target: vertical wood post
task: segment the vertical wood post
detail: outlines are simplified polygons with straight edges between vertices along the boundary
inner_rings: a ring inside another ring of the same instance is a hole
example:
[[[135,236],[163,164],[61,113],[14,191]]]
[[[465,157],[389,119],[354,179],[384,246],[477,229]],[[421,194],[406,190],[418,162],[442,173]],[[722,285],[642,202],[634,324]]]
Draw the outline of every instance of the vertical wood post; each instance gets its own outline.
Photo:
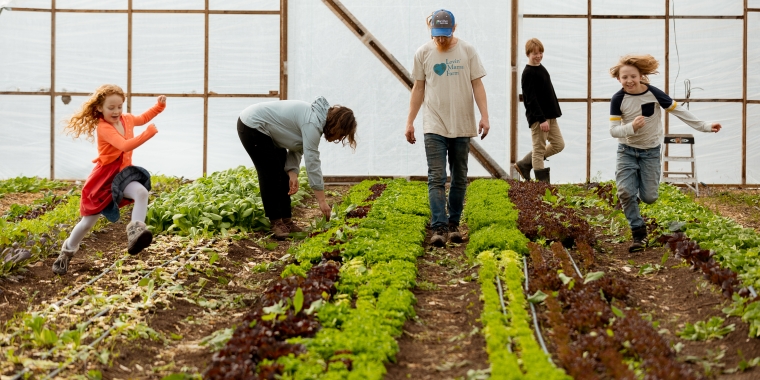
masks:
[[[592,0],[588,0],[587,9],[587,97],[586,101],[587,115],[587,131],[586,135],[587,141],[586,152],[587,150],[586,161],[586,181],[590,183],[591,175],[591,161],[592,111],[592,48]]]
[[[510,174],[515,174],[513,168],[518,159],[518,107],[519,99],[517,87],[518,43],[518,22],[519,0],[512,0],[511,9],[511,47],[510,62],[511,68],[510,109],[510,170]]]
[[[203,105],[204,109],[203,130],[203,176],[205,176],[207,172],[208,148],[208,114],[209,92],[208,86],[209,76],[209,0],[205,0],[204,25],[205,25],[204,40],[204,92],[203,99],[204,103]]]
[[[670,90],[669,81],[670,75],[669,71],[670,65],[669,33],[670,13],[670,0],[665,0],[665,37],[664,46],[665,50],[664,69],[664,77],[665,83],[664,92],[670,96]],[[664,120],[664,133],[669,134],[669,113],[665,111]],[[665,144],[664,156],[669,156],[669,145]],[[669,162],[665,160],[663,170],[667,171],[669,168]]]
[[[56,30],[56,0],[51,0],[51,48],[50,87],[49,91],[50,95],[50,172],[49,176],[51,180],[55,178],[55,85],[55,70]]]
[[[133,7],[132,0],[128,0],[128,9],[127,14],[128,20],[128,27],[127,64],[127,113],[131,113],[132,103],[132,53],[133,15]]]
[[[285,100],[289,97],[287,95],[288,87],[288,12],[288,0],[280,0],[280,84],[279,95],[281,100]]]
[[[743,64],[742,101],[742,157],[741,176],[743,185],[747,183],[747,104],[747,91],[748,71],[747,67],[748,63],[748,54],[747,50],[748,46],[748,0],[744,0],[743,21]]]

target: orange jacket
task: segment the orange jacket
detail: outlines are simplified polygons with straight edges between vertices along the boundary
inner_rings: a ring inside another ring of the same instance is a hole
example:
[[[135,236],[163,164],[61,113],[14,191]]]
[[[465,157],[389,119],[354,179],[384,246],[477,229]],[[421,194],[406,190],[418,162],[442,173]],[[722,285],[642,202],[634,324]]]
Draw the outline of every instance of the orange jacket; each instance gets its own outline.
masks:
[[[147,123],[165,109],[165,104],[157,103],[143,114],[138,116],[126,113],[121,115],[121,122],[124,128],[124,135],[122,136],[113,125],[101,119],[97,127],[98,157],[92,161],[104,166],[115,161],[123,152],[123,158],[119,170],[123,170],[127,166],[132,165],[132,151],[144,143],[157,133],[157,130],[153,124],[149,125],[146,130],[135,138],[133,131],[134,127],[143,125]]]

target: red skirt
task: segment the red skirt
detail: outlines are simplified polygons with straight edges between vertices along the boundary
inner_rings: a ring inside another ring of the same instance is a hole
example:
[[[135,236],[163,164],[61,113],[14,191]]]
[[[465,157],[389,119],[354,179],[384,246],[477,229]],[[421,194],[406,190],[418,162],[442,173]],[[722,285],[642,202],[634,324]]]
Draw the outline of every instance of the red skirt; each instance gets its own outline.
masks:
[[[112,183],[115,176],[119,173],[122,160],[121,155],[118,159],[111,163],[105,165],[97,164],[88,177],[82,189],[82,196],[80,204],[80,214],[83,216],[95,215],[101,212],[113,201],[112,190]],[[129,200],[124,199],[120,202],[119,207],[129,204]]]

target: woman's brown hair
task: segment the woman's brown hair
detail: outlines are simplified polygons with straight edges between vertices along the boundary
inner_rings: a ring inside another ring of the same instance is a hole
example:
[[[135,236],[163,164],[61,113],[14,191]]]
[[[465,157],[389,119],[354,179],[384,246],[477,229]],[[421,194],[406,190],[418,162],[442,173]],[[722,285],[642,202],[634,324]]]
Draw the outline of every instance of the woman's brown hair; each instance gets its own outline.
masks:
[[[329,108],[327,114],[325,126],[323,131],[325,136],[337,137],[336,143],[341,142],[344,146],[348,145],[355,150],[357,144],[355,139],[355,135],[357,127],[357,123],[355,119],[353,111],[350,108],[338,105],[336,105]]]
[[[636,67],[641,75],[641,83],[649,83],[648,75],[654,74],[658,73],[657,69],[660,63],[651,55],[647,54],[645,55],[627,55],[620,58],[617,64],[610,68],[610,73],[612,77],[619,78],[619,72],[622,67],[626,65]]]

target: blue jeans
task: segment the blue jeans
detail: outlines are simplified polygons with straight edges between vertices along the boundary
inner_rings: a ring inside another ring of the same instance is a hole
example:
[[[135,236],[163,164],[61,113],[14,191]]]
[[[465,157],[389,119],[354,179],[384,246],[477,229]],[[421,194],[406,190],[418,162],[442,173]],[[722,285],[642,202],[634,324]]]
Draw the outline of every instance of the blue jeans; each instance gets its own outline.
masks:
[[[450,223],[458,225],[462,214],[467,182],[469,146],[470,137],[447,138],[433,133],[426,133],[424,136],[425,148],[428,166],[428,187],[430,208],[432,213],[431,228],[445,227]],[[451,183],[448,201],[448,217],[446,209],[445,185],[447,180],[446,167],[447,154],[451,176]]]
[[[644,222],[641,216],[638,203],[639,199],[648,204],[654,203],[658,198],[658,189],[661,172],[661,157],[660,146],[648,149],[642,149],[634,148],[624,144],[619,144],[617,152],[617,158],[616,177],[618,198],[622,205],[624,213],[632,230],[644,226]]]

